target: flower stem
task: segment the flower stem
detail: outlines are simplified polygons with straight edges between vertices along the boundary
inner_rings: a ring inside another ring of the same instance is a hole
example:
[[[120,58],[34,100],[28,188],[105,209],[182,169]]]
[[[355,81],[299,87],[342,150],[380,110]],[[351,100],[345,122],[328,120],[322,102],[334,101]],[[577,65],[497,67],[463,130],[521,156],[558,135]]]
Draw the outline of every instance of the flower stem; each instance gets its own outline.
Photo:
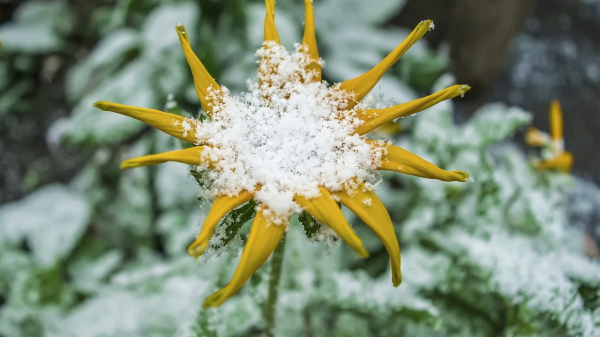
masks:
[[[285,248],[285,235],[282,240],[274,252],[271,261],[271,268],[269,278],[268,295],[267,300],[265,305],[264,316],[266,324],[266,332],[268,337],[274,337],[275,320],[276,308],[278,296],[278,287],[282,269],[282,266]]]

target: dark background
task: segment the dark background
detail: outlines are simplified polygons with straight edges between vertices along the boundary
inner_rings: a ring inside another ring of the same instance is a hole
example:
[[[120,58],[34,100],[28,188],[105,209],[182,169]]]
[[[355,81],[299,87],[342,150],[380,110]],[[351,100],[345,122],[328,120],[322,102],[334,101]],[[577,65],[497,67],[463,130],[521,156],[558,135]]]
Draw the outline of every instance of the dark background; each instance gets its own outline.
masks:
[[[600,183],[600,6],[598,2],[586,5],[577,0],[460,0],[450,1],[428,0],[410,0],[399,16],[392,23],[412,28],[420,17],[432,18],[437,28],[424,36],[433,47],[445,42],[450,44],[451,67],[459,83],[468,83],[474,88],[461,100],[457,101],[459,117],[463,118],[487,102],[500,101],[519,106],[532,112],[534,116],[533,125],[543,130],[548,131],[548,105],[553,98],[559,99],[563,108],[566,149],[575,155],[574,173],[586,179]]]

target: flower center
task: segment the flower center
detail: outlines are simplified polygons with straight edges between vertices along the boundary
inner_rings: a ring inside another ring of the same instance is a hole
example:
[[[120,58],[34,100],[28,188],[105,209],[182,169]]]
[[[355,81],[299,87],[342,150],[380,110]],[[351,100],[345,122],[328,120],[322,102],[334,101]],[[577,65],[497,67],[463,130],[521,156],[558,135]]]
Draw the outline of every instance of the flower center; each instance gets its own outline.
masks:
[[[309,198],[319,196],[318,186],[323,186],[330,191],[338,191],[358,181],[375,181],[378,177],[376,168],[382,151],[374,151],[354,130],[362,123],[356,116],[354,110],[343,110],[351,96],[336,86],[328,88],[324,82],[312,82],[315,74],[308,70],[311,61],[303,48],[298,45],[292,54],[276,43],[266,43],[256,54],[261,58],[258,81],[248,81],[249,91],[237,97],[231,96],[225,87],[215,95],[212,121],[204,124],[195,131],[199,142],[207,145],[204,155],[208,155],[217,165],[209,174],[213,182],[210,192],[214,195],[234,195],[243,190],[256,191],[255,199],[264,205],[278,217],[283,218],[301,210],[293,200],[296,193]]]

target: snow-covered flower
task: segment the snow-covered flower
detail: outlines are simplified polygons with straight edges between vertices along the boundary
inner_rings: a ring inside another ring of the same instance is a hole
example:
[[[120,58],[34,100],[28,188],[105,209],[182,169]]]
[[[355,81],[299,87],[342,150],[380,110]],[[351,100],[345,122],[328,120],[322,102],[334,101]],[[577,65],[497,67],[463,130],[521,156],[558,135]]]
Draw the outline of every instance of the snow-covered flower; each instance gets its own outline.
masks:
[[[414,114],[445,100],[464,94],[470,88],[465,85],[455,85],[426,97],[384,109],[368,109],[360,103],[389,68],[434,25],[431,21],[422,21],[406,39],[381,62],[363,75],[329,87],[321,78],[322,65],[317,48],[312,0],[305,0],[305,29],[302,44],[297,44],[294,52],[287,51],[280,43],[274,19],[275,0],[266,0],[263,47],[257,51],[259,69],[258,80],[249,82],[249,91],[239,96],[232,96],[226,87],[219,86],[193,52],[186,29],[180,23],[176,28],[183,51],[191,69],[197,94],[209,121],[190,119],[161,111],[106,102],[96,102],[95,107],[135,118],[171,135],[195,145],[186,149],[126,160],[120,167],[130,168],[172,161],[193,165],[206,172],[211,183],[208,191],[214,202],[197,238],[188,248],[188,253],[196,258],[204,253],[219,221],[232,210],[252,200],[258,204],[248,238],[237,268],[230,283],[206,299],[205,307],[218,306],[239,291],[254,272],[266,261],[282,239],[292,215],[304,211],[332,230],[361,257],[369,257],[362,242],[345,219],[338,204],[348,207],[372,229],[383,243],[390,256],[393,286],[401,284],[400,250],[392,222],[385,207],[373,191],[380,178],[378,170],[388,170],[431,179],[465,182],[469,175],[462,171],[446,171],[406,150],[383,141],[367,140],[363,135],[397,118]]]
[[[536,169],[541,170],[556,170],[568,173],[573,165],[573,156],[571,152],[565,150],[565,146],[563,134],[563,118],[561,106],[558,100],[553,100],[550,105],[549,112],[550,135],[534,127],[530,127],[527,131],[525,140],[528,145],[534,147],[546,147],[544,159],[534,161],[533,164]]]

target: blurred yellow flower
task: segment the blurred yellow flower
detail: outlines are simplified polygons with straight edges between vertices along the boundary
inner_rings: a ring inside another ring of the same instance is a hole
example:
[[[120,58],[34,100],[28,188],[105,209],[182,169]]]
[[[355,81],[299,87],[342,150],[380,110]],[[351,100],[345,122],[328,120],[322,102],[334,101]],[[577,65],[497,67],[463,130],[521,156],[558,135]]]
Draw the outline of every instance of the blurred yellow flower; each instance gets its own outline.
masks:
[[[543,147],[548,148],[547,154],[544,159],[533,162],[534,167],[539,170],[556,170],[569,173],[573,164],[573,156],[571,152],[565,151],[565,146],[563,132],[563,118],[561,106],[558,100],[553,100],[550,105],[549,112],[550,135],[534,127],[530,127],[527,131],[525,140],[528,145],[534,147]]]
[[[312,0],[305,0],[305,28],[302,44],[291,54],[281,46],[274,19],[275,0],[266,0],[263,47],[256,53],[260,57],[258,81],[249,85],[249,92],[237,97],[230,96],[227,89],[218,85],[191,49],[189,36],[181,23],[176,28],[183,51],[191,69],[197,94],[203,108],[211,120],[203,122],[156,110],[105,102],[94,103],[97,108],[129,116],[194,145],[190,148],[126,160],[120,167],[127,168],[151,165],[172,161],[196,166],[209,171],[213,183],[210,188],[214,202],[197,238],[188,248],[189,254],[197,258],[204,253],[219,221],[232,210],[252,200],[257,200],[257,211],[237,268],[229,284],[206,299],[204,307],[217,307],[238,292],[252,275],[270,256],[284,236],[291,214],[305,211],[331,229],[361,257],[369,257],[362,242],[345,219],[337,203],[346,206],[371,228],[383,243],[390,256],[393,286],[398,286],[402,281],[399,243],[390,218],[384,206],[373,191],[374,185],[379,180],[378,170],[388,170],[430,179],[465,182],[470,175],[462,171],[446,171],[406,150],[382,141],[368,140],[361,136],[397,118],[414,114],[445,100],[464,94],[470,87],[463,85],[455,85],[426,97],[384,109],[368,109],[359,103],[371,90],[388,69],[418,40],[433,27],[432,21],[422,21],[404,41],[377,65],[363,75],[329,87],[321,79],[321,61],[318,54]]]

